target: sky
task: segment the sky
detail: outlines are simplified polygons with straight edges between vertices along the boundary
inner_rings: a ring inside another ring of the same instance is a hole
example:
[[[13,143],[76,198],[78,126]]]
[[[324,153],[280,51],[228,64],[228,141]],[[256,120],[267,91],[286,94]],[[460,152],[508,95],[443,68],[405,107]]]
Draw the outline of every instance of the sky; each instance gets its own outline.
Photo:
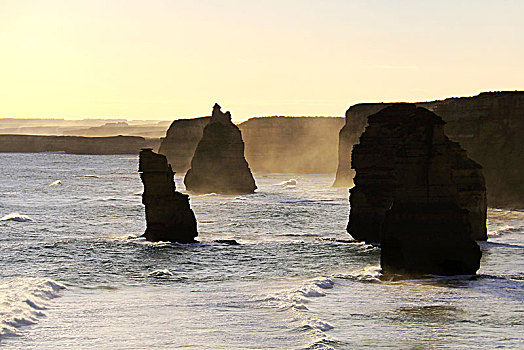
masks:
[[[231,112],[234,121],[239,122],[254,116],[284,115],[295,116],[343,116],[348,106],[362,102],[401,101],[424,101],[456,96],[471,96],[483,91],[524,90],[524,1],[494,0],[413,1],[383,0],[126,0],[0,0],[0,117],[51,117],[71,119],[98,118],[152,119],[162,120],[209,115],[215,101]]]

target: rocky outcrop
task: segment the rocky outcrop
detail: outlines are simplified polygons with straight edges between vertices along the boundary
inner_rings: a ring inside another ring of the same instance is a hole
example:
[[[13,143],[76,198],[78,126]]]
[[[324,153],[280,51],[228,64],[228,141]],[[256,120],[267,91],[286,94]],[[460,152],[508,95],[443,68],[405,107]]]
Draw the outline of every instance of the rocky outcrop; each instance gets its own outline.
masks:
[[[53,136],[17,135],[0,135],[0,152],[34,153],[43,152],[63,152],[73,154],[92,154],[96,155],[103,154],[138,154],[141,148],[147,147],[154,148],[159,147],[160,139],[146,139],[142,137],[130,136],[98,137]]]
[[[215,193],[230,194],[253,193],[257,187],[247,162],[244,157],[244,145],[241,133],[238,127],[232,123],[230,112],[222,113],[219,105],[215,104],[210,121],[204,128],[202,138],[198,144],[191,162],[191,168],[187,171],[184,181],[187,189],[200,193]]]
[[[194,153],[197,146],[202,137],[205,126],[209,123],[210,117],[199,117],[201,118],[175,120],[170,126],[160,147],[159,152],[167,157],[168,161],[172,166],[174,171],[180,173],[184,173],[189,170]]]
[[[451,140],[457,141],[467,151],[471,158],[482,166],[488,192],[488,205],[492,207],[503,207],[524,208],[524,158],[520,155],[524,146],[524,140],[521,136],[524,132],[524,92],[520,91],[513,92],[486,92],[473,97],[451,98],[439,101],[417,103],[417,106],[426,108],[441,116],[446,123],[445,131]],[[351,186],[353,174],[350,168],[350,157],[351,149],[362,133],[367,123],[367,117],[392,104],[377,103],[375,104],[358,104],[350,107],[346,113],[346,124],[340,133],[339,146],[339,162],[335,186]]]
[[[337,164],[338,131],[343,126],[343,119],[330,117],[262,117],[252,118],[239,125],[245,144],[245,156],[253,172],[272,173],[332,173],[336,170]]]
[[[174,174],[165,156],[155,153],[150,149],[143,149],[139,155],[139,168],[140,176],[144,185],[144,191],[142,197],[142,202],[145,206],[146,220],[147,227],[143,235],[149,242],[166,241],[182,243],[189,243],[194,242],[197,235],[197,225],[195,216],[189,204],[189,196],[176,191],[176,187],[173,178]]]
[[[368,118],[369,124],[360,139],[360,143],[353,148],[352,165],[356,172],[355,187],[351,189],[351,209],[348,231],[356,239],[381,243],[381,263],[384,273],[427,273],[443,275],[474,274],[479,267],[481,252],[473,237],[477,233],[473,232],[472,223],[476,228],[483,227],[485,235],[485,200],[481,169],[477,164],[469,159],[457,143],[451,142],[444,134],[444,123],[441,118],[424,108],[418,108],[413,104],[397,104],[384,109]],[[483,212],[470,217],[469,211],[461,206],[461,200],[474,210],[483,205]],[[473,181],[464,177],[466,171],[476,174]]]

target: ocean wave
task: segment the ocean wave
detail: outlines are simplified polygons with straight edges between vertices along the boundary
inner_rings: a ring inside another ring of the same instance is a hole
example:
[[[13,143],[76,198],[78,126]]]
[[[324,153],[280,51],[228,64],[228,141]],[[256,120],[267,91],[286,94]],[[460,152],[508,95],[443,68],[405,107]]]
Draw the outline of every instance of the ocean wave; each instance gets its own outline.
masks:
[[[266,303],[283,311],[290,311],[292,315],[292,321],[296,326],[295,331],[307,334],[311,338],[313,344],[320,344],[324,342],[337,342],[325,333],[335,327],[327,321],[319,319],[312,314],[306,304],[317,298],[327,296],[327,290],[334,288],[335,284],[332,278],[319,277],[308,281],[298,288],[290,290],[278,292],[261,300],[261,302]],[[319,349],[324,349],[324,347],[319,347]],[[311,347],[316,349],[318,347]]]
[[[298,183],[296,179],[291,178],[291,179],[280,182],[281,183],[274,184],[274,186],[289,187],[296,187],[297,183]]]
[[[358,270],[354,270],[347,273],[336,273],[333,277],[344,279],[352,280],[360,282],[365,282],[378,283],[383,282],[382,278],[381,267],[378,265],[374,265],[372,266],[367,266],[362,269]]]
[[[0,221],[8,221],[25,222],[29,222],[34,221],[33,219],[28,216],[20,214],[16,212],[12,213],[10,213],[0,218]]]
[[[0,305],[2,306],[0,313],[0,340],[6,337],[19,335],[20,328],[38,323],[38,319],[45,316],[44,312],[47,308],[48,301],[59,296],[61,290],[66,288],[59,283],[50,279],[38,278],[19,278],[5,282],[0,283]]]
[[[499,227],[492,231],[488,230],[488,237],[498,237],[506,234],[519,233],[523,233],[524,231],[524,226],[520,225],[516,226],[504,225],[500,227]]]
[[[155,277],[169,277],[174,276],[174,273],[167,269],[158,269],[156,270],[155,270],[145,274],[146,276]]]

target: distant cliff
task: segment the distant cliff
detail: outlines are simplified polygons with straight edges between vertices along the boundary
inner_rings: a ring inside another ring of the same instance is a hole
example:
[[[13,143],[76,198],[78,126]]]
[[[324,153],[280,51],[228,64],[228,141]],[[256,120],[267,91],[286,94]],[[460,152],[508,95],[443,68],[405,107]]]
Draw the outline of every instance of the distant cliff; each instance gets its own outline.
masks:
[[[7,152],[25,153],[44,152],[63,152],[73,154],[138,154],[141,148],[148,147],[156,149],[159,145],[161,139],[146,139],[142,137],[130,136],[100,137],[51,136],[17,135],[0,135],[0,153]]]
[[[337,165],[337,148],[338,138],[337,134],[344,122],[343,118],[323,117],[260,117],[250,119],[239,125],[246,145],[245,154],[252,170],[256,172],[299,173],[333,173]]]
[[[486,181],[488,197],[488,205],[492,207],[507,207],[524,208],[524,159],[522,152],[524,145],[524,92],[520,91],[513,92],[485,92],[473,97],[451,98],[437,101],[417,103],[417,106],[427,108],[441,117],[446,122],[445,131],[449,138],[458,142],[468,153],[472,159],[482,165]],[[351,106],[346,113],[346,125],[340,130],[339,139],[339,161],[335,186],[351,186],[353,175],[350,165],[350,155],[353,145],[357,143],[359,138],[367,124],[367,117],[392,104],[390,103],[370,103]]]

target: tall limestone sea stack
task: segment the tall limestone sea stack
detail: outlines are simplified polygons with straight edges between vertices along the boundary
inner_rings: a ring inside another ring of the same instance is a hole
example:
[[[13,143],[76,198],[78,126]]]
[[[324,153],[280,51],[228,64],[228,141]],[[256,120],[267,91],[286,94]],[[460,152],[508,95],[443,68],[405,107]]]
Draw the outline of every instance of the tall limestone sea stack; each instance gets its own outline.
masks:
[[[184,181],[186,189],[199,193],[241,194],[254,192],[257,187],[247,162],[244,157],[244,144],[241,133],[238,127],[232,123],[230,112],[222,113],[220,105],[214,104],[211,118],[204,129],[202,138],[198,144],[191,162],[191,168],[187,171]]]
[[[142,202],[145,206],[147,227],[143,236],[149,241],[168,241],[182,243],[190,243],[195,242],[195,238],[198,234],[197,229],[197,225],[195,216],[189,204],[189,196],[176,191],[175,183],[173,178],[174,174],[165,156],[155,153],[150,149],[143,149],[139,155],[139,168],[140,176],[144,185],[144,191],[142,197]]]
[[[481,253],[475,239],[485,234],[486,220],[486,209],[485,190],[480,166],[469,159],[459,145],[449,140],[444,133],[444,123],[440,117],[424,108],[417,107],[413,104],[395,104],[369,117],[367,127],[360,139],[360,143],[353,148],[352,165],[356,174],[350,198],[351,208],[348,232],[356,239],[381,243],[381,264],[384,273],[424,273],[444,275],[473,274],[479,269]]]

